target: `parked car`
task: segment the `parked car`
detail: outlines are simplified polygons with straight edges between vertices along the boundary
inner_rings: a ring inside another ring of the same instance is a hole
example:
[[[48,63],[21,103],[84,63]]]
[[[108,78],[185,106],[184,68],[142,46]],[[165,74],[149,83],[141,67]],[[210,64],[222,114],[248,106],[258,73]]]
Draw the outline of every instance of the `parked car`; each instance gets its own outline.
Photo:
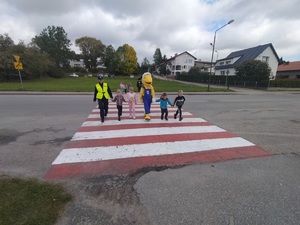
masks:
[[[113,74],[108,74],[108,77],[115,77],[115,75]]]
[[[76,78],[80,76],[75,73],[73,73],[69,75],[71,76],[69,77],[73,77]]]

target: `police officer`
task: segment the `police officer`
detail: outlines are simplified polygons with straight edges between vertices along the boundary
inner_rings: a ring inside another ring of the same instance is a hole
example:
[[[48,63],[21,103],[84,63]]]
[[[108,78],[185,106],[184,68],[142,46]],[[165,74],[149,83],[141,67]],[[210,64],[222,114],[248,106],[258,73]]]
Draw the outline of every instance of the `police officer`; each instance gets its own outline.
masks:
[[[97,98],[98,100],[98,106],[99,104],[101,122],[103,123],[104,122],[104,118],[107,116],[108,110],[108,100],[109,98],[113,99],[113,96],[110,88],[108,84],[103,81],[103,75],[98,75],[98,82],[95,86],[94,97],[93,101],[95,102]]]

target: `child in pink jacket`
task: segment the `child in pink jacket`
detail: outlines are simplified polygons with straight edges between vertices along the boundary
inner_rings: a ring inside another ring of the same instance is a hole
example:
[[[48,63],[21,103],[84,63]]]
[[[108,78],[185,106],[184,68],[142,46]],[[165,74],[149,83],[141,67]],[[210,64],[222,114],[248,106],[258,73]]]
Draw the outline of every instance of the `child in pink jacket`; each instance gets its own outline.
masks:
[[[134,93],[134,89],[135,88],[131,87],[130,86],[129,91],[126,95],[127,100],[129,105],[129,118],[131,118],[136,119],[135,114],[135,106],[137,103],[137,96],[135,92]]]

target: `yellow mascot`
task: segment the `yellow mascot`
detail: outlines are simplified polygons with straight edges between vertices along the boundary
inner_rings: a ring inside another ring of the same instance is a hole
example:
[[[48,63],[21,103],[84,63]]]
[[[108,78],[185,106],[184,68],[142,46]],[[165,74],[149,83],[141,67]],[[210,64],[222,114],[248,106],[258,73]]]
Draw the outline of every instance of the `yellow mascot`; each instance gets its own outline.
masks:
[[[151,73],[147,72],[142,75],[142,84],[143,84],[140,91],[140,101],[144,103],[145,119],[146,121],[150,121],[151,117],[150,116],[151,103],[153,102],[153,98],[155,103],[155,93],[154,89],[152,85],[152,77]]]

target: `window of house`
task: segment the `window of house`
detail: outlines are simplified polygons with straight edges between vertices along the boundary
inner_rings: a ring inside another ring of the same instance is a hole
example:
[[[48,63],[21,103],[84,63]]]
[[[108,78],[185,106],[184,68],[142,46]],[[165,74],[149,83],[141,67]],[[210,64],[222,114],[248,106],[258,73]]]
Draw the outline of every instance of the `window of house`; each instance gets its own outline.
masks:
[[[225,75],[225,71],[221,71],[221,75]]]
[[[226,64],[230,64],[231,61],[226,61]]]
[[[300,75],[296,75],[296,79],[300,79]]]
[[[263,56],[262,59],[262,61],[268,63],[269,61],[269,57],[267,56]]]
[[[224,65],[224,62],[220,62],[220,65]]]

